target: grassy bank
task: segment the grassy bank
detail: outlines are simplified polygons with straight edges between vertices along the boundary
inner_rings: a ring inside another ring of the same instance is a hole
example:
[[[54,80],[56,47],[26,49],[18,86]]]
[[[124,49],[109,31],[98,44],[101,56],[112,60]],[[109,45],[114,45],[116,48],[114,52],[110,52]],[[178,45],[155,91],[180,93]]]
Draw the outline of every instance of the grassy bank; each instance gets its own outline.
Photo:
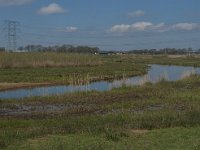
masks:
[[[0,72],[0,82],[6,82],[10,83],[15,82],[13,83],[22,82],[28,82],[35,83],[33,82],[39,83],[43,82],[54,83],[63,83],[65,84],[78,82],[78,80],[82,81],[87,81],[108,79],[121,78],[124,76],[140,75],[145,73],[146,71],[147,66],[138,64],[122,63],[107,63],[104,65],[93,67],[65,67],[59,68],[61,67],[53,68],[55,67],[47,68],[39,68],[15,69],[17,68],[11,69],[1,69]]]
[[[142,86],[128,87],[124,87],[107,92],[82,92],[50,97],[35,97],[26,99],[19,101],[15,100],[5,101],[0,101],[1,110],[0,125],[0,147],[6,149],[35,149],[90,149],[120,149],[148,149],[199,149],[200,104],[200,76],[193,76],[180,81],[174,82],[161,81],[155,85],[148,83]]]
[[[145,74],[148,65],[131,62],[121,59],[121,56],[102,56],[79,54],[57,53],[0,53],[0,85],[1,89],[6,89],[5,84],[11,84],[15,89],[14,83],[18,83],[18,88],[22,82],[22,88],[25,82],[27,84],[33,83],[58,84],[82,84],[98,80],[111,80],[125,77]],[[52,62],[49,64],[47,63]]]

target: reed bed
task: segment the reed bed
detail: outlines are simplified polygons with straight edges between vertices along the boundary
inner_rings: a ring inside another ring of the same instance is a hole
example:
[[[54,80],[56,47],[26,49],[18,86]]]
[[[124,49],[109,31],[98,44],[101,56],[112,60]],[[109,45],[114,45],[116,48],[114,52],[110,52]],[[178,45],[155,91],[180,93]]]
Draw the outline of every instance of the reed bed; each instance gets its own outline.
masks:
[[[0,52],[0,68],[26,68],[45,67],[57,67],[76,66],[93,66],[100,65],[102,64],[102,60],[98,56],[86,54],[77,54],[63,53],[43,52],[34,52],[20,53],[16,53]]]
[[[146,73],[147,65],[145,64],[136,64],[132,62],[127,62],[126,60],[122,60],[119,56],[106,57],[98,55],[71,54],[63,53],[19,53],[21,54],[15,53],[1,53],[0,66],[0,82],[15,83],[21,83],[19,82],[28,83],[39,83],[62,84],[72,84],[83,83],[100,80],[110,80],[123,78],[125,73],[128,77],[131,76],[142,75]],[[17,59],[11,59],[11,55],[17,56]],[[50,66],[49,60],[55,60]],[[9,59],[12,60],[10,63],[6,63]],[[4,54],[7,57],[3,57]]]
[[[195,70],[193,69],[194,70],[186,71],[181,75],[181,77],[182,79],[187,78],[196,74],[197,74]]]

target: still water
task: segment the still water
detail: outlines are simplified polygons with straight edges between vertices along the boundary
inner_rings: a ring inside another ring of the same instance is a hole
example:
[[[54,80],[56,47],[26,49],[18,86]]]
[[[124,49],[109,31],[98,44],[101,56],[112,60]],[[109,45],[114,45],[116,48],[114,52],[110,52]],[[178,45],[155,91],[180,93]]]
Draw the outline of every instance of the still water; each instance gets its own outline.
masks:
[[[150,82],[154,83],[159,81],[160,79],[164,78],[167,80],[171,81],[175,81],[180,79],[191,74],[200,74],[200,68],[189,67],[179,66],[156,65],[155,65],[150,65],[150,67],[147,74],[143,76],[137,76],[123,79],[119,80],[115,80],[110,82],[108,81],[101,81],[95,82],[85,85],[75,86],[77,85],[65,85],[44,87],[28,88],[11,90],[3,91],[0,92],[0,99],[21,99],[26,97],[39,96],[43,96],[58,95],[69,92],[84,91],[96,90],[97,91],[106,91],[111,90],[111,89],[120,87],[123,85],[141,85],[146,82]]]

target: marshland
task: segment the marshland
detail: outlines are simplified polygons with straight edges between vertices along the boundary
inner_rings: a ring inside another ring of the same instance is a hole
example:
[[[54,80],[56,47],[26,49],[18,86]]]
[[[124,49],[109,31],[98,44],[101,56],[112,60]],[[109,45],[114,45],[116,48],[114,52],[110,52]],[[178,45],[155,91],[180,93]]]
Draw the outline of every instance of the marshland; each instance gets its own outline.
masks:
[[[200,150],[200,8],[200,0],[0,0],[0,150]]]
[[[136,85],[133,85],[124,83],[109,90],[102,91],[92,90],[69,92],[54,95],[38,96],[31,96],[18,99],[0,99],[0,149],[16,150],[26,149],[24,150],[43,149],[47,150],[64,149],[125,149],[186,149],[200,149],[200,75],[193,70],[200,68],[200,58],[198,54],[190,55],[141,55],[143,54],[104,55],[63,53],[49,52],[32,52],[18,53],[0,52],[0,91],[10,91],[18,89],[30,89],[39,87],[64,86],[77,86],[86,85],[91,83],[104,81],[110,83],[117,80],[124,81],[129,78],[141,76],[145,76],[152,68],[151,65],[185,67],[193,68],[182,73],[181,78],[174,80],[170,80],[164,72],[155,83],[145,78]]]

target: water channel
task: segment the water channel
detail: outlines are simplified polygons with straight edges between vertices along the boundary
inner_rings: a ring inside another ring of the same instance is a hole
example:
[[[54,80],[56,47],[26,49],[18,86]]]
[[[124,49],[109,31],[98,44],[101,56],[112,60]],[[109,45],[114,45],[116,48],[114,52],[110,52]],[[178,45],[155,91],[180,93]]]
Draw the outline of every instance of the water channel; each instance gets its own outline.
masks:
[[[139,76],[131,77],[119,80],[109,81],[103,81],[93,82],[89,84],[85,85],[78,85],[80,86],[74,85],[61,85],[51,86],[47,87],[47,86],[42,87],[28,88],[10,90],[2,91],[0,93],[0,99],[21,99],[26,97],[39,96],[43,96],[60,95],[68,92],[85,91],[89,91],[93,90],[100,91],[108,91],[114,88],[117,88],[122,86],[123,85],[140,85],[148,81],[154,83],[159,81],[160,79],[165,78],[166,80],[173,81],[179,80],[186,76],[190,75],[191,74],[200,74],[200,68],[190,67],[181,66],[177,66],[171,65],[173,66],[163,65],[148,65],[150,66],[147,74],[143,76]]]

